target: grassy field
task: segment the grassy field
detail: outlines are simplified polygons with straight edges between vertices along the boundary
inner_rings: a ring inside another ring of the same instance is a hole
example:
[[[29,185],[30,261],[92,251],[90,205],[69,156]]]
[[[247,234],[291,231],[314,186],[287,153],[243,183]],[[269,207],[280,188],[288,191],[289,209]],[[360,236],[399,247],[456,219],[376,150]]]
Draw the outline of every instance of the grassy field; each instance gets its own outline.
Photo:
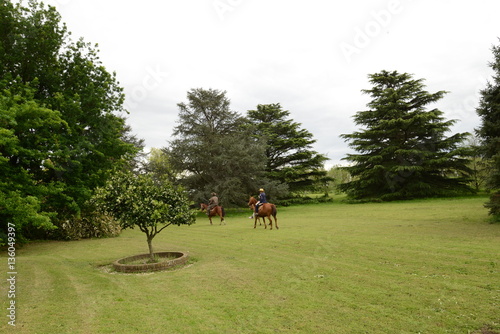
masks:
[[[464,198],[373,204],[323,204],[278,208],[279,230],[253,229],[253,221],[247,218],[250,212],[228,212],[227,225],[209,225],[207,218],[200,215],[195,226],[167,227],[153,242],[156,251],[188,251],[192,259],[187,267],[170,271],[141,274],[123,274],[110,271],[109,264],[118,258],[148,252],[145,236],[138,230],[126,230],[120,237],[69,242],[36,242],[19,249],[16,258],[16,328],[8,327],[6,281],[2,279],[3,332],[47,334],[60,333],[359,333],[500,333],[500,225],[487,223],[487,211],[482,206],[486,198]],[[7,267],[7,258],[2,254],[2,263]]]

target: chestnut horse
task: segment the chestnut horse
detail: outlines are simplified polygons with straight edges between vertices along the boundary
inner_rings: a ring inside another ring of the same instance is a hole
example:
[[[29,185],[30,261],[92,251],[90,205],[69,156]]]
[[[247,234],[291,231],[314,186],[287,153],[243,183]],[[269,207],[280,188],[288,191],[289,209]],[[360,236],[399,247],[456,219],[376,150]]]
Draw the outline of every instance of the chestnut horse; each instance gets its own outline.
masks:
[[[256,228],[256,225],[257,221],[261,217],[263,218],[265,228],[267,229],[266,221],[266,217],[267,217],[269,221],[270,228],[272,231],[272,221],[271,216],[274,217],[274,218],[276,229],[279,229],[277,222],[277,210],[275,205],[270,203],[263,203],[263,204],[259,206],[258,212],[254,214],[255,218],[254,224],[254,228]],[[254,197],[250,197],[248,204],[254,211],[255,213],[255,205],[257,201]]]
[[[248,205],[250,209],[252,212],[252,216],[248,218],[254,218],[255,216],[255,206],[258,201],[257,200],[255,197],[251,196],[249,200]],[[262,224],[259,217],[258,216],[259,225],[263,225]]]
[[[211,225],[213,225],[212,222],[212,217],[215,216],[219,215],[221,220],[220,224],[222,225],[224,223],[225,226],[226,224],[224,219],[225,215],[225,211],[223,207],[221,206],[214,206],[216,207],[212,208],[208,216]],[[208,205],[204,203],[200,203],[200,210],[206,213],[208,208]]]

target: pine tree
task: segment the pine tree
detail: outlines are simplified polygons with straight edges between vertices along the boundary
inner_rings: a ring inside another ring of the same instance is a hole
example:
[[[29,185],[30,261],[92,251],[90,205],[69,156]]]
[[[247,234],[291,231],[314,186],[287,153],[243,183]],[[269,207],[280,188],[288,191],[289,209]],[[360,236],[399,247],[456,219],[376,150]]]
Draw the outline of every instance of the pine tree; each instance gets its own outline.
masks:
[[[266,175],[271,179],[288,185],[291,192],[298,192],[308,190],[313,190],[318,185],[324,185],[327,181],[331,181],[323,167],[324,162],[329,159],[325,156],[320,154],[312,150],[312,146],[316,141],[311,133],[305,129],[301,129],[301,124],[296,122],[289,118],[290,112],[282,109],[280,103],[274,104],[258,105],[256,110],[250,110],[246,113],[250,123],[254,125],[254,134],[256,138],[263,139],[265,143],[267,161],[266,162]]]
[[[226,92],[212,89],[200,89],[191,89],[187,95],[188,103],[178,103],[179,111],[179,123],[174,130],[174,139],[164,151],[168,155],[173,171],[181,175],[181,183],[189,190],[192,200],[199,202],[207,202],[211,192],[216,192],[225,205],[232,204],[243,204],[247,202],[249,194],[257,191],[261,185],[258,181],[264,169],[265,158],[263,152],[263,147],[253,140],[250,133],[242,131],[245,120],[237,113],[230,110],[230,101],[226,96]]]
[[[362,92],[371,96],[373,100],[367,104],[370,110],[357,112],[354,118],[355,123],[366,128],[353,133],[341,135],[359,154],[349,154],[343,159],[350,162],[351,166],[346,168],[353,177],[353,181],[340,185],[340,189],[355,199],[374,199],[389,200],[418,198],[451,194],[460,191],[470,191],[466,176],[469,171],[466,158],[466,149],[460,146],[468,133],[458,133],[446,138],[445,134],[455,122],[454,120],[445,120],[441,111],[437,109],[427,110],[428,105],[439,100],[445,95],[445,91],[430,93],[424,90],[423,79],[413,79],[411,74],[383,71],[369,76],[373,88]]]
[[[500,219],[500,46],[493,46],[492,48],[494,59],[489,65],[494,71],[492,82],[488,82],[485,89],[481,91],[481,97],[479,106],[476,111],[481,119],[481,125],[477,132],[478,136],[482,139],[482,147],[485,158],[491,159],[493,166],[493,170],[488,183],[489,188],[494,191],[490,198],[490,202],[485,205],[490,209],[490,214],[494,215],[497,219]]]

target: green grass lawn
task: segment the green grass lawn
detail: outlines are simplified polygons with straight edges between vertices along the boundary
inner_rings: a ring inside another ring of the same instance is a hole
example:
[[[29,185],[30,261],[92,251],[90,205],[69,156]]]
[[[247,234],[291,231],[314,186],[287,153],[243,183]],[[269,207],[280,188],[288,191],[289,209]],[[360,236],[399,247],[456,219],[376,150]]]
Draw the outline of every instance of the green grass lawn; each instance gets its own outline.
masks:
[[[465,333],[500,332],[500,225],[487,223],[487,210],[482,207],[486,197],[371,204],[323,204],[278,208],[279,230],[264,230],[262,225],[253,230],[253,221],[247,218],[250,212],[228,212],[227,225],[219,226],[217,219],[211,227],[206,217],[199,215],[196,225],[167,228],[152,241],[156,251],[188,251],[191,257],[190,265],[178,270],[141,274],[122,274],[109,271],[109,264],[118,258],[147,252],[146,237],[138,230],[125,230],[120,237],[69,242],[36,242],[19,249],[17,254],[16,327],[7,332],[44,334],[63,333],[352,333]],[[7,328],[7,293],[3,293],[2,328]],[[7,267],[7,258],[2,253],[2,263]]]

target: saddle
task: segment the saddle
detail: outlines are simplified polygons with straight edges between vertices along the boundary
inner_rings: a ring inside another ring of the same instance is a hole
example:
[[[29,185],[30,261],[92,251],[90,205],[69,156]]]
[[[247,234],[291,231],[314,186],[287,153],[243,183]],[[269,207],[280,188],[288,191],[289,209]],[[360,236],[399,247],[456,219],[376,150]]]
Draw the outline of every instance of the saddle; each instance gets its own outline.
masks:
[[[266,205],[271,205],[271,203],[267,203],[269,202],[265,203],[262,203],[258,205],[258,209],[257,209],[258,211],[256,212],[260,212],[262,208]]]

